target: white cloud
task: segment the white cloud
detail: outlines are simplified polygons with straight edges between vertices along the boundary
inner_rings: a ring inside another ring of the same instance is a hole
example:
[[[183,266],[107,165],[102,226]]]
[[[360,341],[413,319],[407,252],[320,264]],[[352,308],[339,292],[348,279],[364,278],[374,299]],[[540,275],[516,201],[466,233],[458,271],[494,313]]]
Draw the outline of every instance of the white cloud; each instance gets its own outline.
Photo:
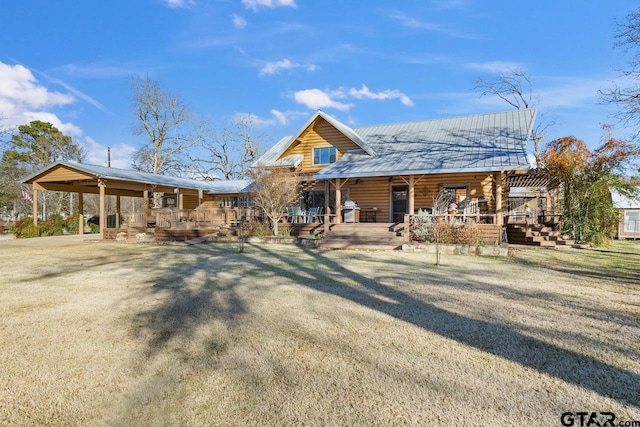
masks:
[[[300,91],[294,93],[294,100],[299,103],[305,105],[311,109],[333,108],[342,111],[348,111],[353,105],[353,104],[336,101],[336,99],[346,99],[350,98],[357,99],[385,100],[392,99],[399,99],[403,105],[411,107],[415,104],[407,95],[398,90],[387,90],[375,93],[370,90],[364,83],[360,89],[354,88],[349,89],[341,88],[334,90],[309,89]]]
[[[350,95],[357,99],[372,99],[376,100],[397,99],[401,101],[403,105],[410,106],[414,105],[413,101],[405,94],[397,90],[386,90],[381,92],[373,93],[366,85],[362,84],[362,88],[358,89],[353,88],[349,90],[349,95]]]
[[[40,84],[29,69],[21,65],[10,65],[0,62],[0,110],[4,117],[4,126],[11,128],[28,123],[34,120],[39,120],[49,122],[67,135],[77,137],[82,134],[82,130],[74,124],[62,121],[51,109],[72,104],[77,100],[72,95],[49,91],[46,87]]]
[[[170,8],[188,8],[196,4],[194,0],[163,0],[164,5]]]
[[[300,66],[297,64],[293,64],[289,59],[285,59],[280,61],[267,63],[259,72],[260,75],[271,75],[276,74],[283,70],[291,69]]]
[[[268,119],[262,118],[256,114],[250,113],[236,112],[233,117],[231,121],[238,122],[242,121],[251,123],[254,126],[262,127],[263,126],[270,126],[275,124],[275,119]]]
[[[300,91],[294,93],[294,100],[299,103],[304,105],[311,109],[333,108],[342,111],[348,111],[353,105],[339,102],[332,99],[331,96],[337,97],[341,97],[341,92],[326,92],[319,89],[309,89]]]
[[[84,140],[84,145],[86,152],[85,163],[89,164],[105,166],[107,165],[108,154],[108,148],[111,148],[110,153],[111,167],[126,169],[131,169],[131,163],[132,157],[137,148],[123,143],[107,146],[98,142],[87,136]]]
[[[247,21],[243,17],[236,14],[234,14],[233,17],[233,23],[234,27],[240,29],[244,29],[247,25]]]
[[[270,8],[281,7],[297,7],[295,0],[242,0],[242,4],[248,9],[251,9],[255,11],[260,7],[266,7]]]
[[[274,109],[273,109],[270,111],[272,115],[273,114],[278,122],[283,125],[287,125],[288,123],[288,119],[285,113],[279,111]]]
[[[290,111],[282,112],[278,110],[273,109],[269,112],[275,117],[275,119],[278,123],[284,125],[288,125],[290,122],[290,120],[302,117],[307,117],[308,113],[305,111]]]
[[[289,59],[285,59],[275,62],[269,62],[259,71],[259,75],[272,75],[280,73],[283,70],[288,70],[298,68],[305,68],[307,71],[312,72],[317,70],[317,66],[312,64],[308,65],[304,65],[297,63],[292,63]]]
[[[437,23],[422,21],[412,16],[399,12],[393,12],[388,14],[388,17],[399,22],[402,27],[419,30],[423,30],[441,33],[455,38],[472,39],[479,39],[484,37],[475,34],[467,33],[448,26]]]

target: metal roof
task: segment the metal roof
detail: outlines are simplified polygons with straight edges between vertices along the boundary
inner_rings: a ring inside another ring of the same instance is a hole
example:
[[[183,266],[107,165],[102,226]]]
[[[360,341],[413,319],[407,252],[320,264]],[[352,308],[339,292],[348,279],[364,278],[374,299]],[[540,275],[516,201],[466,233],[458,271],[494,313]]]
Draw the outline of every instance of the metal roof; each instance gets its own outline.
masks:
[[[22,183],[31,183],[40,175],[57,166],[61,166],[76,170],[100,178],[127,181],[152,185],[166,186],[207,191],[211,193],[235,193],[240,192],[250,184],[250,181],[242,180],[228,181],[218,180],[208,181],[183,178],[135,171],[88,164],[64,162],[61,161],[51,164],[23,179]]]
[[[612,202],[615,208],[620,209],[640,209],[640,185],[636,189],[637,194],[635,198],[633,197],[628,197],[619,193],[616,189],[611,189]]]
[[[353,129],[374,151],[376,155],[369,155],[362,152],[348,152],[338,161],[330,165],[314,175],[314,179],[324,179],[412,174],[522,170],[528,170],[531,166],[527,156],[526,147],[536,115],[536,110],[515,110],[507,112],[467,116],[379,126],[362,127]]]

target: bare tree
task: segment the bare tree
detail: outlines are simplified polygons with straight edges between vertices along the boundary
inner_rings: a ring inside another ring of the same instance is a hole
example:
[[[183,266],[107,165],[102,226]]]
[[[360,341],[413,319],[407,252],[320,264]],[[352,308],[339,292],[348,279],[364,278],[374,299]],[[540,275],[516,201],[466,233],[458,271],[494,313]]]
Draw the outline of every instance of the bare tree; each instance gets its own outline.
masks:
[[[133,167],[137,170],[159,174],[167,174],[180,175],[185,173],[183,157],[186,150],[195,144],[199,136],[192,125],[192,116],[188,107],[175,95],[169,94],[158,82],[152,81],[148,75],[144,78],[136,77],[130,78],[131,98],[137,123],[133,129],[134,135],[146,134],[150,140],[134,154]]]
[[[623,126],[631,126],[636,128],[633,134],[634,140],[640,136],[640,52],[637,48],[640,47],[640,8],[629,13],[624,22],[618,23],[617,27],[615,47],[623,49],[626,54],[630,54],[631,58],[626,69],[619,70],[626,81],[625,83],[614,83],[612,88],[599,90],[602,104],[608,104],[616,106],[620,110],[615,114]]]
[[[262,142],[266,138],[263,134],[254,136],[254,126],[251,117],[244,117],[230,122],[230,127],[226,127],[219,131],[207,119],[201,119],[202,132],[205,136],[202,140],[196,153],[190,156],[191,161],[195,164],[199,174],[209,178],[213,174],[218,174],[224,179],[239,179],[251,177],[251,165],[257,160],[261,153]]]
[[[299,178],[294,172],[287,168],[267,168],[259,166],[252,169],[253,185],[252,198],[256,206],[262,210],[267,218],[271,221],[274,235],[278,235],[278,223],[285,216],[286,208],[297,201],[299,196],[298,186],[299,182]]]
[[[479,78],[476,82],[475,90],[479,91],[482,96],[490,95],[498,97],[517,110],[535,108],[538,103],[534,98],[533,93],[533,86],[531,76],[525,71],[518,68],[508,72],[500,72],[490,80]],[[540,145],[547,135],[547,129],[554,124],[541,119],[543,114],[539,112],[536,126],[532,130],[532,138],[534,146],[533,154],[538,165],[540,158]]]

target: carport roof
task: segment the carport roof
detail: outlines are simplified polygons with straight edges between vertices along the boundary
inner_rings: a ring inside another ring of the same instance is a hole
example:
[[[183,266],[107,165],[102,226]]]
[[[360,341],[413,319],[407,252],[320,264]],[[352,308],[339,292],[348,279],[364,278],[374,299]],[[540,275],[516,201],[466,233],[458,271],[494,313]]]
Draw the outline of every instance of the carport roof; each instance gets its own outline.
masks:
[[[210,193],[221,194],[236,193],[240,192],[249,185],[249,181],[240,180],[230,181],[218,180],[208,181],[183,178],[128,170],[95,165],[58,161],[24,178],[22,182],[26,184],[41,183],[56,183],[60,185],[68,184],[72,181],[79,182],[79,178],[66,180],[58,177],[54,179],[52,172],[59,169],[75,172],[89,180],[97,180],[102,179],[112,183],[117,182],[131,183],[158,188],[176,188],[194,190],[202,190]],[[68,191],[74,191],[71,187]]]

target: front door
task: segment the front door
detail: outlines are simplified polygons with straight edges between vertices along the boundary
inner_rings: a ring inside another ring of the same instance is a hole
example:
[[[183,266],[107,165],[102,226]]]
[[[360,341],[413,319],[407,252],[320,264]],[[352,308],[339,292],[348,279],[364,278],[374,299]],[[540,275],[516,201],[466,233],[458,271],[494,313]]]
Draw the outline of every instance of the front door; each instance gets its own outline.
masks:
[[[405,185],[394,185],[391,192],[392,194],[391,200],[392,210],[392,222],[396,223],[404,221],[404,215],[408,213],[408,192],[409,188]]]

